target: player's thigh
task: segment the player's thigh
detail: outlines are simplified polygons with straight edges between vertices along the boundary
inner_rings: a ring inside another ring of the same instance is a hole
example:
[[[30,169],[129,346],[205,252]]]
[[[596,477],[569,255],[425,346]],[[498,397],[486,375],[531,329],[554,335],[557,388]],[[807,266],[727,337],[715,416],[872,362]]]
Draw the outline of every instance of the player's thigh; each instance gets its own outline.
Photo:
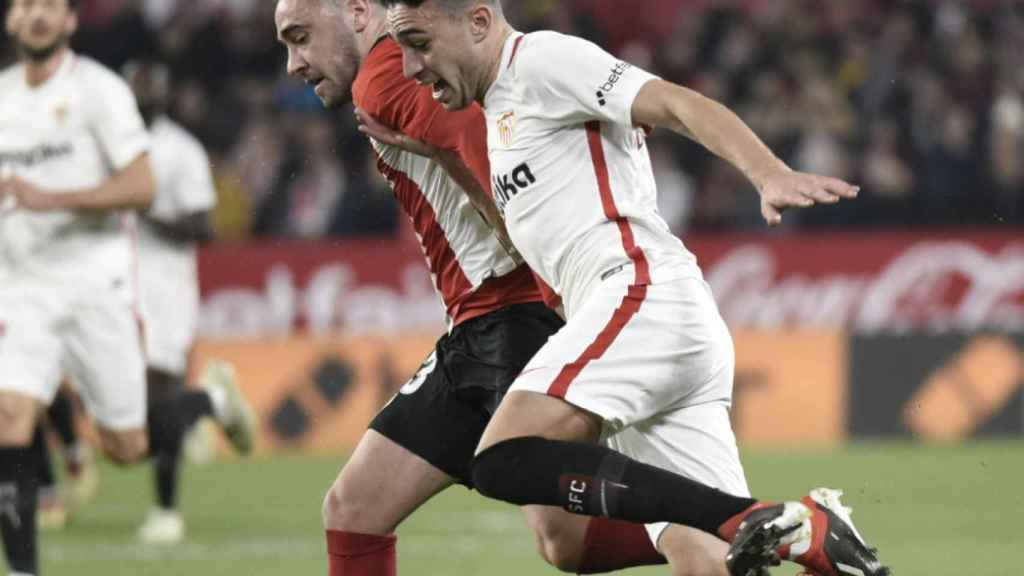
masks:
[[[44,406],[37,398],[19,393],[6,390],[0,390],[0,447],[22,447],[31,444],[34,429]]]
[[[45,286],[3,278],[0,287],[0,442],[18,446],[30,440],[34,424],[38,416],[36,407],[51,403],[59,387],[61,372],[62,343],[59,331],[60,311],[66,307],[56,291],[48,290]]]
[[[68,371],[78,385],[87,409],[101,427],[117,435],[118,431],[130,436],[134,430],[144,429],[146,418],[145,356],[143,351],[140,320],[127,298],[113,291],[96,291],[78,301],[64,340],[67,353],[66,360]]]
[[[678,525],[670,525],[663,532],[657,544],[657,548],[668,560],[672,568],[672,576],[730,576],[724,560],[730,546],[726,542],[708,533],[689,527]]]
[[[542,393],[512,389],[502,401],[483,434],[476,452],[479,453],[496,444],[503,441],[526,436],[537,436],[553,440],[588,442],[596,441],[600,436],[602,428],[602,420],[599,416],[559,398]]]
[[[408,516],[432,497],[455,482],[453,478],[414,453],[370,428],[364,435],[350,459],[344,466],[325,498],[323,513],[325,528],[372,534],[389,534]]]

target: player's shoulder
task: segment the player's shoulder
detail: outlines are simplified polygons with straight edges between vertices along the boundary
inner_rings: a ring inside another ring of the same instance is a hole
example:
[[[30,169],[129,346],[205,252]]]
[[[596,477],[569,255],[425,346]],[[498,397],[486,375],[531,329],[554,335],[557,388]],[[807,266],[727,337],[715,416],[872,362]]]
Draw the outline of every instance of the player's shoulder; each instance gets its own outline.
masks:
[[[538,31],[523,35],[513,55],[511,64],[516,70],[529,72],[540,71],[553,72],[558,73],[567,71],[554,69],[569,58],[583,50],[593,49],[596,45],[586,39],[553,31]]]
[[[388,100],[395,90],[406,89],[416,83],[404,77],[403,71],[402,54],[400,46],[391,37],[385,37],[374,46],[362,64],[353,85],[353,98],[355,105],[368,111],[372,111],[378,107],[380,102]]]
[[[75,54],[70,73],[79,90],[90,96],[94,104],[102,104],[121,103],[125,97],[134,100],[131,90],[126,81],[115,72],[106,66],[87,56]]]
[[[71,73],[76,79],[92,82],[96,82],[105,85],[111,85],[111,84],[128,87],[122,78],[109,68],[88,56],[77,54],[73,54],[74,61],[71,68]]]

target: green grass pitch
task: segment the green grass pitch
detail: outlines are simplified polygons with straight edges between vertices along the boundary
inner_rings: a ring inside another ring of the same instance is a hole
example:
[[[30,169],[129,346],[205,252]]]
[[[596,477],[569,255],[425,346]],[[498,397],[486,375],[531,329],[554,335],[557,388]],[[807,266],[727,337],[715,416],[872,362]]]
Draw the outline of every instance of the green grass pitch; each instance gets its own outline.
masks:
[[[1000,442],[936,448],[907,444],[860,444],[834,453],[749,453],[744,458],[752,489],[763,499],[799,495],[818,484],[844,488],[859,528],[877,545],[896,576],[1020,576],[1020,550],[1024,543],[1024,442]],[[319,523],[319,502],[342,460],[296,456],[240,462],[231,461],[187,468],[182,498],[189,525],[188,542],[173,548],[145,547],[134,542],[134,530],[149,506],[148,469],[123,471],[105,467],[100,497],[77,515],[65,531],[42,536],[43,576],[204,576],[208,575],[271,576],[326,575],[323,538]],[[440,496],[413,516],[399,531],[400,572],[407,576],[515,576],[557,574],[535,555],[532,541],[517,510],[456,487]],[[622,572],[634,576],[669,574],[665,567]],[[776,575],[796,574],[793,565],[775,570]]]

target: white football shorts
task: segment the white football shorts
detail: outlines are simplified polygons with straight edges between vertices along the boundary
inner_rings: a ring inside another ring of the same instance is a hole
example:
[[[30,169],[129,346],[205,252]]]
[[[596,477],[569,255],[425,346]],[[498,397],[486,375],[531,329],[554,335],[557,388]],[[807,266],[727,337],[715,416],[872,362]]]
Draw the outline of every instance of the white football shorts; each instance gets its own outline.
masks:
[[[603,444],[634,459],[666,469],[734,495],[750,496],[730,419],[735,359],[733,341],[704,280],[691,278],[644,286],[631,285],[631,266],[596,286],[586,303],[528,364],[510,390],[531,391],[557,396],[604,419]],[[668,524],[662,523],[647,525],[652,541],[656,544]]]
[[[134,306],[133,288],[122,282],[106,286],[59,284],[55,281],[6,277],[0,284],[0,390],[20,393],[37,399],[46,404],[51,403],[64,377],[68,375],[81,391],[87,409],[102,427],[111,430],[128,430],[145,427],[146,409],[145,365],[140,322]]]

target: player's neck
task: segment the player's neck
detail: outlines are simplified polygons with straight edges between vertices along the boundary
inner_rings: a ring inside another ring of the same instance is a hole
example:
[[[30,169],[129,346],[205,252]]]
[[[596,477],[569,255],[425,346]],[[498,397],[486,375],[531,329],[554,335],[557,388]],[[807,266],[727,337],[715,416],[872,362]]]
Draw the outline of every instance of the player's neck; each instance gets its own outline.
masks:
[[[388,36],[386,21],[381,21],[373,23],[357,35],[356,42],[356,47],[358,51],[361,62],[365,60],[376,45]]]
[[[517,31],[507,23],[502,23],[500,28],[489,46],[487,51],[489,64],[485,67],[486,73],[482,83],[477,91],[476,101],[482,105],[488,91],[497,79],[501,69],[504,48],[509,37]]]
[[[35,88],[45,83],[53,77],[59,69],[65,58],[70,57],[70,50],[67,46],[63,46],[46,58],[41,60],[24,59],[26,82],[30,87]]]

